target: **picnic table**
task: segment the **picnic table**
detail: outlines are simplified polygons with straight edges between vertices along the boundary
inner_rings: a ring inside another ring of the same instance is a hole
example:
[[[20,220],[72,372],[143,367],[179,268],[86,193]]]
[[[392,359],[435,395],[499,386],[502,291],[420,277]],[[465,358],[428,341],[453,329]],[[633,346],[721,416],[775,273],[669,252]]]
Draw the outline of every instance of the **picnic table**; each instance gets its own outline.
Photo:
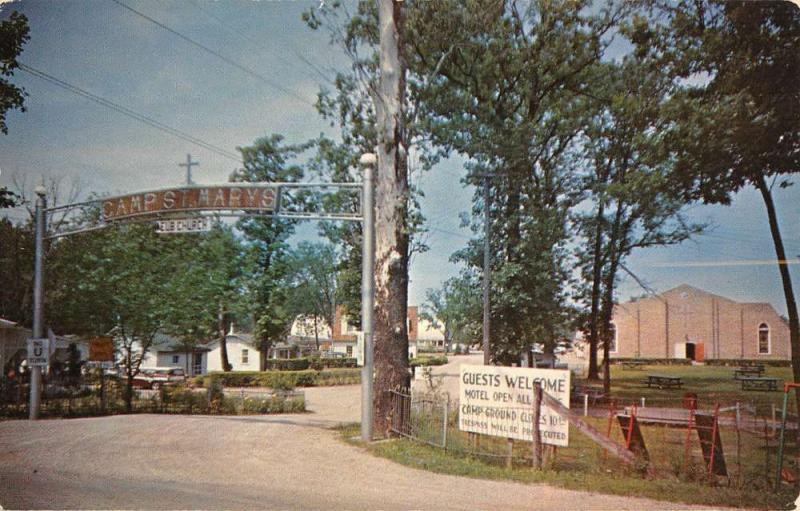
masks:
[[[683,383],[681,377],[664,375],[658,375],[652,374],[646,376],[646,380],[641,383],[647,384],[648,387],[669,388],[667,389],[676,388],[681,388]]]
[[[778,378],[768,377],[743,377],[740,378],[742,390],[753,390],[776,391],[778,390]]]
[[[743,366],[738,368],[734,372],[734,379],[739,379],[743,377],[749,377],[753,376],[760,377],[764,374],[764,366]]]
[[[622,366],[626,368],[631,369],[635,369],[643,367],[648,364],[647,363],[647,362],[643,360],[626,360],[621,362]]]

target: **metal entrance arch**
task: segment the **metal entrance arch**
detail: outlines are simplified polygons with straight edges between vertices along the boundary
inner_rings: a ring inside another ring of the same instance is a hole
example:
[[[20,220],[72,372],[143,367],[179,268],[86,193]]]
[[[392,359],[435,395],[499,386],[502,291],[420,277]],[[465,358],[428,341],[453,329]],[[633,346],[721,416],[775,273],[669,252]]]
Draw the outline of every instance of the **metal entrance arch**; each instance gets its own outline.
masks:
[[[211,215],[223,217],[272,217],[301,220],[322,220],[355,221],[363,223],[362,253],[362,327],[364,334],[364,364],[361,371],[361,436],[364,441],[372,440],[374,355],[373,332],[374,298],[374,173],[375,155],[365,153],[360,161],[364,169],[363,183],[228,183],[217,185],[190,185],[146,191],[48,208],[45,191],[43,187],[36,188],[35,223],[35,256],[33,306],[33,339],[41,339],[44,334],[43,286],[44,262],[44,240],[79,234],[119,225],[190,218],[205,218]],[[357,211],[308,211],[303,200],[294,200],[307,194],[321,194],[328,190],[345,190],[361,191]],[[46,235],[48,216],[58,212],[82,211],[88,209],[97,210],[87,226],[85,222],[61,225],[56,231]],[[41,398],[41,366],[32,367],[29,408],[29,420],[38,420]]]

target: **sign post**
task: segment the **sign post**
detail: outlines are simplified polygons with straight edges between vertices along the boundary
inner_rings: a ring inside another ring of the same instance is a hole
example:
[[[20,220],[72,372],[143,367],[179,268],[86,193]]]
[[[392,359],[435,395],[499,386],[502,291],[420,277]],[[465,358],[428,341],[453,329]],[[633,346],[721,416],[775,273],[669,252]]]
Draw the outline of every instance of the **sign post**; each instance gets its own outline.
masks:
[[[89,364],[90,366],[99,368],[100,374],[100,386],[101,412],[105,414],[106,408],[106,400],[105,369],[113,367],[114,355],[113,338],[109,336],[98,336],[89,340]]]
[[[35,250],[33,304],[33,340],[42,342],[40,348],[44,346],[45,366],[49,355],[48,339],[42,339],[44,334],[43,319],[44,251],[46,191],[42,185],[34,189],[37,196],[35,208]],[[42,365],[32,365],[29,360],[29,365],[31,370],[29,408],[29,420],[38,420],[41,397],[41,385]]]

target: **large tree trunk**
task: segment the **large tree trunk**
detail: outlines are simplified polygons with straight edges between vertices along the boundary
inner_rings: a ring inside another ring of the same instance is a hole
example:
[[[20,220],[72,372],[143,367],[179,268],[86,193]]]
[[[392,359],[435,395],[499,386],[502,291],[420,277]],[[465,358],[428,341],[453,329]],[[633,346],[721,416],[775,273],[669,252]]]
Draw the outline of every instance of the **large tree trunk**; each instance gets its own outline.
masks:
[[[788,265],[786,263],[786,255],[779,227],[774,201],[765,179],[761,177],[755,184],[762,196],[767,210],[771,234],[774,244],[787,307],[789,323],[791,358],[794,382],[800,381],[800,323]],[[800,392],[794,392],[798,410],[800,410]]]
[[[588,380],[598,380],[599,378],[597,350],[598,346],[598,321],[602,274],[602,225],[604,217],[604,201],[601,199],[595,219],[596,223],[595,228],[595,237],[593,251],[592,278],[591,307],[589,321],[589,359]]]
[[[390,389],[406,385],[408,376],[407,297],[408,285],[408,251],[409,239],[407,227],[408,199],[407,163],[402,118],[405,83],[405,67],[401,57],[402,3],[391,0],[379,0],[380,74],[378,91],[379,97],[375,99],[378,136],[378,167],[376,193],[376,221],[374,355],[374,432],[387,435],[391,405]]]

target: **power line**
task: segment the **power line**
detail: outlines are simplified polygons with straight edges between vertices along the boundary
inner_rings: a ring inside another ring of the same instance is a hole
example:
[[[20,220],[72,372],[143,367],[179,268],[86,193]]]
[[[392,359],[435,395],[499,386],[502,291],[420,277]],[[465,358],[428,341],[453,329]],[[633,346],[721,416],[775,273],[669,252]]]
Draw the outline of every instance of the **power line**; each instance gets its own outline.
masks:
[[[313,103],[300,96],[291,90],[284,87],[261,74],[210,48],[158,21],[150,17],[143,13],[132,8],[118,0],[110,0],[125,9],[154,24],[202,50],[214,56],[245,73],[263,82],[267,85],[288,95],[293,97],[303,103],[313,107]]]
[[[241,40],[256,44],[257,46],[262,47],[262,42],[251,36],[228,27],[229,24],[217,16],[209,12],[198,3],[196,3],[197,8],[206,16],[218,22],[224,30],[233,35]],[[334,81],[330,79],[320,67],[304,57],[303,55],[292,47],[289,47],[290,51],[316,74],[329,84],[335,86]],[[293,62],[277,54],[270,52],[272,55],[285,64],[291,66]]]
[[[229,159],[241,164],[242,160],[234,153],[162,123],[136,111],[96,95],[83,89],[23,63],[19,63],[19,68],[24,71],[61,88],[134,119],[146,124],[152,127]]]

